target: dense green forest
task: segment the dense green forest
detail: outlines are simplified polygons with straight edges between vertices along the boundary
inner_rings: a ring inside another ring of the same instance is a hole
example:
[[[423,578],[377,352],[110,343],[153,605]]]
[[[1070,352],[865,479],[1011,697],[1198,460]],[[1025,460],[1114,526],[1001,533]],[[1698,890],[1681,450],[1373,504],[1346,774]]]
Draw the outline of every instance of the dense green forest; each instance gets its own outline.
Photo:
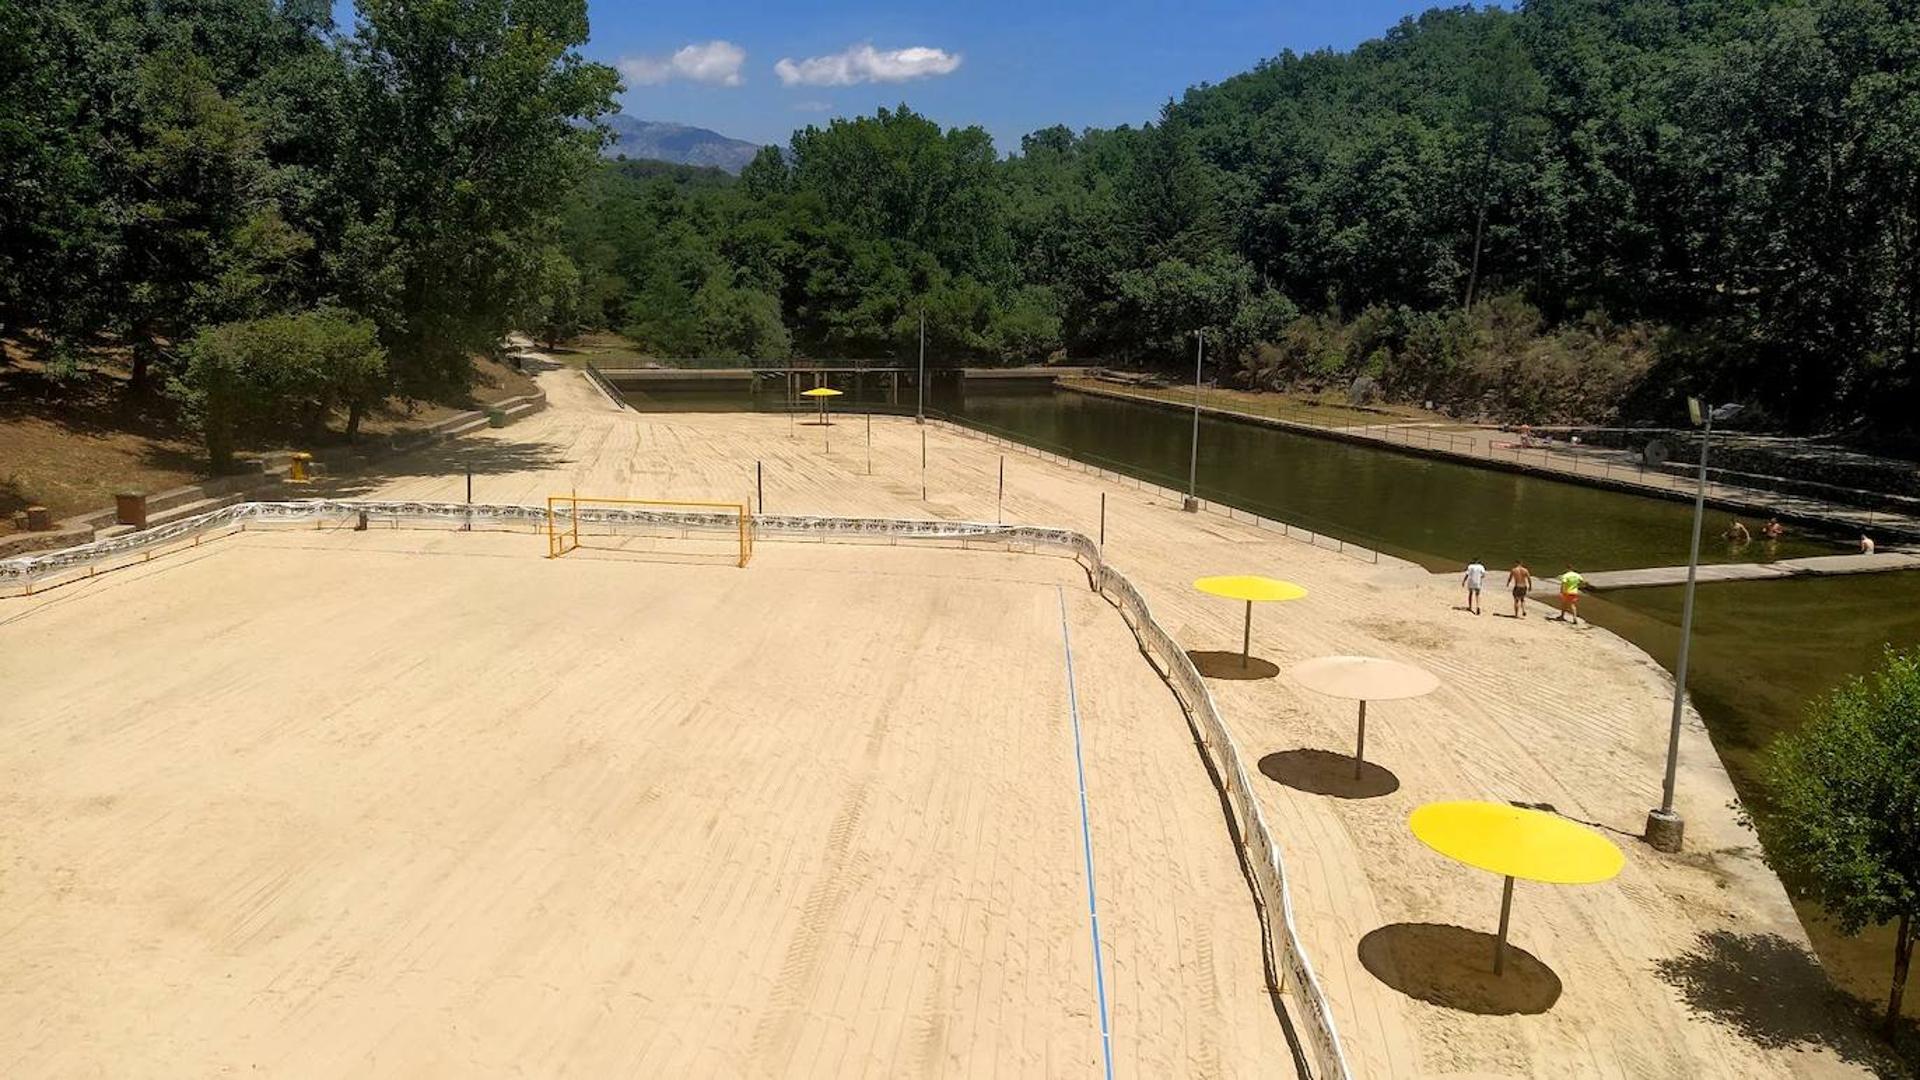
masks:
[[[924,316],[930,351],[947,359],[1189,365],[1198,331],[1225,382],[1272,388],[1364,389],[1474,415],[1527,420],[1670,420],[1682,392],[1746,401],[1762,420],[1790,429],[1910,435],[1920,300],[1920,3],[1893,0],[1539,0],[1509,9],[1435,9],[1349,51],[1283,54],[1221,84],[1191,87],[1150,124],[1107,130],[1046,129],[1000,148],[979,128],[944,129],[905,106],[796,132],[787,147],[767,149],[739,176],[635,162],[597,163],[595,119],[612,110],[618,76],[578,53],[589,34],[583,0],[360,0],[353,26],[334,26],[327,0],[0,0],[0,334],[28,333],[58,360],[78,363],[102,342],[130,347],[137,385],[173,391],[213,424],[302,424],[385,393],[431,396],[467,378],[466,358],[517,325],[557,338],[584,326],[620,329],[657,353],[744,357],[905,355]]]
[[[133,393],[168,390],[197,416],[218,466],[237,432],[249,427],[310,428],[330,413],[345,413],[350,432],[367,406],[390,393],[425,399],[464,388],[474,354],[495,348],[508,327],[527,322],[557,264],[561,204],[594,166],[601,139],[589,122],[612,110],[618,76],[577,53],[588,34],[584,0],[359,0],[354,27],[335,27],[328,0],[0,0],[0,333],[28,335],[53,357],[53,370],[82,367],[105,344],[130,351]]]
[[[765,150],[734,184],[715,174],[611,166],[591,181],[568,216],[568,252],[581,274],[580,305],[560,318],[622,328],[655,351],[756,357],[901,355],[925,311],[930,352],[975,358],[1191,365],[1195,330],[1241,386],[1347,388],[1363,377],[1390,396],[1510,419],[1673,419],[1672,403],[1686,391],[1744,400],[1771,422],[1802,431],[1862,424],[1881,434],[1910,425],[1920,304],[1920,3],[1854,0],[1535,0],[1513,10],[1435,9],[1349,51],[1280,56],[1221,84],[1193,87],[1142,128],[1036,131],[1004,158],[980,129],[943,130],[906,107],[799,131],[784,150]]]

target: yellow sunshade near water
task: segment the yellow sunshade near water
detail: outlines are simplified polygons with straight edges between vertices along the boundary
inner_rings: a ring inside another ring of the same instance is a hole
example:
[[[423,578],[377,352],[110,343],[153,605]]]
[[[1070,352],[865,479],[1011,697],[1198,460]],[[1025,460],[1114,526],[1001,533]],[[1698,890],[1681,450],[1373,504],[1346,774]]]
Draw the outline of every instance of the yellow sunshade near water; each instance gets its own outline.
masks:
[[[836,389],[824,387],[818,387],[801,392],[802,396],[817,397],[822,397],[841,396],[843,392]]]
[[[1598,832],[1550,813],[1491,802],[1462,801],[1428,804],[1413,811],[1408,822],[1415,836],[1436,851],[1465,864],[1497,874],[1552,884],[1589,884],[1609,880],[1621,872],[1625,857],[1618,847]]]
[[[1296,600],[1308,594],[1304,588],[1289,582],[1256,575],[1205,576],[1193,582],[1196,589],[1210,594],[1238,600],[1268,602]]]

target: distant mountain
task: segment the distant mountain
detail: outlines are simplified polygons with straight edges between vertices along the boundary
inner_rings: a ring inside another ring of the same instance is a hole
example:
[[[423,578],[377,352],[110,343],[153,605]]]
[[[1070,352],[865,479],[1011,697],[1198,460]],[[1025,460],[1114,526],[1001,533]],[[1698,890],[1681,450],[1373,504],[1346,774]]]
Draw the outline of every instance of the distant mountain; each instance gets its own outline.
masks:
[[[757,144],[729,138],[711,130],[673,123],[642,120],[621,114],[614,114],[603,119],[615,137],[603,151],[603,156],[660,160],[682,164],[717,167],[736,175],[761,149]]]

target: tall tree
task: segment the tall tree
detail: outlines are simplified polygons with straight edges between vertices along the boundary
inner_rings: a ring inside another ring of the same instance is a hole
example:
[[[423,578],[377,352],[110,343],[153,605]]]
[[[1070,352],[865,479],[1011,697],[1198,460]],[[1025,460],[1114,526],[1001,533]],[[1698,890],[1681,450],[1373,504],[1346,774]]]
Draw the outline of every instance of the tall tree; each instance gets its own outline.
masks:
[[[360,0],[358,21],[346,49],[351,73],[341,186],[352,209],[339,254],[331,263],[344,301],[377,321],[398,389],[415,396],[463,386],[471,376],[467,356],[491,347],[512,322],[520,276],[530,271],[568,193],[593,163],[602,135],[586,122],[610,111],[619,80],[611,68],[586,61],[577,50],[589,32],[584,0]]]
[[[1776,805],[1768,820],[1769,858],[1819,900],[1845,933],[1853,934],[1870,925],[1896,923],[1892,983],[1882,1031],[1891,1039],[1898,1023],[1916,940],[1920,940],[1920,652],[1889,652],[1879,671],[1850,681],[1817,706],[1808,725],[1777,740],[1768,753],[1766,777]]]

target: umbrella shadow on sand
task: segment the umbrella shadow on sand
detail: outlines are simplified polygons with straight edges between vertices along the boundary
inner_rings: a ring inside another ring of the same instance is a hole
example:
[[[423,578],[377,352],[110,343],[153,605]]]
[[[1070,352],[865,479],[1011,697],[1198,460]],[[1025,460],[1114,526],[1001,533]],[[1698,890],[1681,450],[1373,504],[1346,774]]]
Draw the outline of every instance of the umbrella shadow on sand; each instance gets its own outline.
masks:
[[[1375,978],[1395,990],[1428,1003],[1481,1015],[1542,1014],[1552,1008],[1562,993],[1562,983],[1556,973],[1530,952],[1508,943],[1503,975],[1492,971],[1496,936],[1451,925],[1422,923],[1399,923],[1380,927],[1362,938],[1356,951],[1362,964]]]
[[[1203,677],[1222,680],[1258,680],[1274,678],[1279,674],[1279,669],[1273,662],[1252,656],[1243,663],[1241,652],[1189,650],[1187,655]]]
[[[1302,748],[1268,754],[1258,761],[1258,771],[1268,779],[1302,792],[1346,799],[1366,799],[1384,796],[1399,789],[1400,781],[1392,771],[1371,762],[1362,762],[1356,777],[1354,757],[1323,750]]]

